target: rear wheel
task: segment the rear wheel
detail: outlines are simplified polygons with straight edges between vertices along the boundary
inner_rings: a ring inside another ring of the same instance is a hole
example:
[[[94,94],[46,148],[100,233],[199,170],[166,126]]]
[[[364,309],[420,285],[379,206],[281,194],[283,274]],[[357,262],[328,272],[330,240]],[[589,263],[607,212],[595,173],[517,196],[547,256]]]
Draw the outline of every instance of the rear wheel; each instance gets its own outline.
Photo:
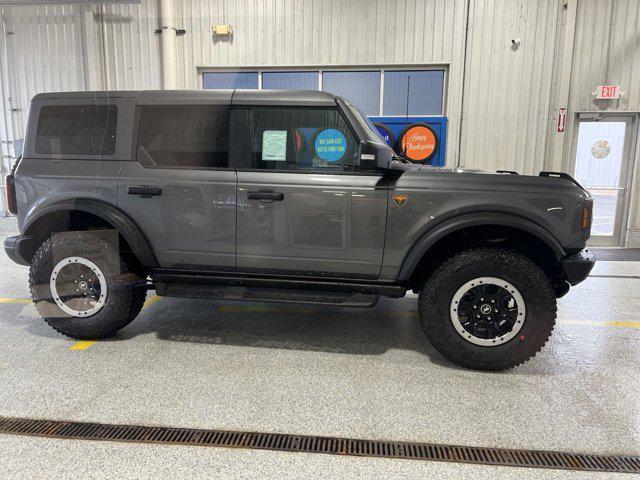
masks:
[[[146,293],[143,279],[128,271],[116,248],[99,236],[85,232],[66,232],[56,234],[42,243],[32,260],[29,278],[32,298],[41,316],[52,328],[69,337],[80,339],[96,339],[110,336],[133,320],[142,307]]]
[[[461,252],[447,260],[434,272],[420,292],[419,307],[422,325],[433,346],[447,358],[465,367],[483,370],[500,370],[510,368],[525,362],[536,354],[544,346],[554,327],[556,315],[556,299],[551,284],[542,270],[530,259],[513,251],[499,248],[479,248]]]

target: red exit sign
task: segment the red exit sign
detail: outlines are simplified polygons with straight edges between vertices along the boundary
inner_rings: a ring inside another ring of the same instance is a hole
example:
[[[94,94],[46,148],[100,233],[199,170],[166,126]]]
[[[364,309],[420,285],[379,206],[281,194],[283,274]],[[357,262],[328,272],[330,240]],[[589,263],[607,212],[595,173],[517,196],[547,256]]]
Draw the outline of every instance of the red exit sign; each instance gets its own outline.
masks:
[[[619,86],[613,85],[600,85],[602,86],[597,86],[596,91],[596,99],[618,99],[620,96],[621,90]]]

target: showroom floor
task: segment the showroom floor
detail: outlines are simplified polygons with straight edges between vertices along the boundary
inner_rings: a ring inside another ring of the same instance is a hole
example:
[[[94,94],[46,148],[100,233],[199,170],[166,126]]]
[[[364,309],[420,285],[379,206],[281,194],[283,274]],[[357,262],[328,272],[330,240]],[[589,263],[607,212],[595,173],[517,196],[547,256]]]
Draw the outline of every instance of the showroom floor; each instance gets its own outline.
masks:
[[[531,362],[506,373],[482,373],[460,369],[444,360],[428,345],[416,318],[416,299],[383,300],[373,309],[346,309],[297,305],[223,303],[154,297],[151,291],[140,317],[111,341],[77,343],[59,335],[40,320],[28,299],[27,268],[14,265],[3,253],[0,257],[0,416],[289,433],[512,448],[546,449],[586,453],[639,455],[640,447],[640,262],[600,262],[590,278],[559,301],[559,322],[549,344]],[[0,478],[89,478],[198,477],[299,478],[613,478],[611,474],[480,466],[462,464],[233,449],[48,439],[0,434]],[[0,219],[0,236],[5,237],[15,229],[12,219]]]

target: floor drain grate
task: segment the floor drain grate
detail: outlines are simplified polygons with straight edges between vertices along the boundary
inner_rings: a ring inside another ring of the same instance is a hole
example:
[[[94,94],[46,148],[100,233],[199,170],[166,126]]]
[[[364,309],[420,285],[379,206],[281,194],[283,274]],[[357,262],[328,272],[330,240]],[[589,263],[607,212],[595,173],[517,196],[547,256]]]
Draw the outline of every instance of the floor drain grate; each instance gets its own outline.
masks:
[[[594,254],[597,261],[640,261],[640,248],[589,248]]]
[[[554,451],[521,450],[387,441],[250,432],[107,424],[0,417],[0,433],[47,437],[61,439],[102,440],[161,444],[228,447],[329,454],[454,462],[488,465],[627,473],[640,473],[640,456],[578,454]]]

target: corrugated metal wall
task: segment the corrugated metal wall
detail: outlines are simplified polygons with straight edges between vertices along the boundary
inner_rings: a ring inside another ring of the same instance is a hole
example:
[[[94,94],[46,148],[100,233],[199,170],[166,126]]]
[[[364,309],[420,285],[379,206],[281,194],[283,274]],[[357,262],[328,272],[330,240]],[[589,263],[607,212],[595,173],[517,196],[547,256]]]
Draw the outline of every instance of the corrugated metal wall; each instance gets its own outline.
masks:
[[[471,3],[471,9],[464,102],[461,163],[466,166],[494,171],[498,169],[514,170],[523,173],[537,174],[544,166],[544,155],[552,85],[554,50],[559,2],[555,0],[530,1],[476,0]],[[521,39],[521,44],[516,48],[512,43],[512,39]]]
[[[640,111],[640,1],[634,0],[599,0],[578,2],[574,48],[574,55],[570,105],[573,111]],[[626,94],[617,101],[595,100],[591,94],[597,85],[620,85]]]

